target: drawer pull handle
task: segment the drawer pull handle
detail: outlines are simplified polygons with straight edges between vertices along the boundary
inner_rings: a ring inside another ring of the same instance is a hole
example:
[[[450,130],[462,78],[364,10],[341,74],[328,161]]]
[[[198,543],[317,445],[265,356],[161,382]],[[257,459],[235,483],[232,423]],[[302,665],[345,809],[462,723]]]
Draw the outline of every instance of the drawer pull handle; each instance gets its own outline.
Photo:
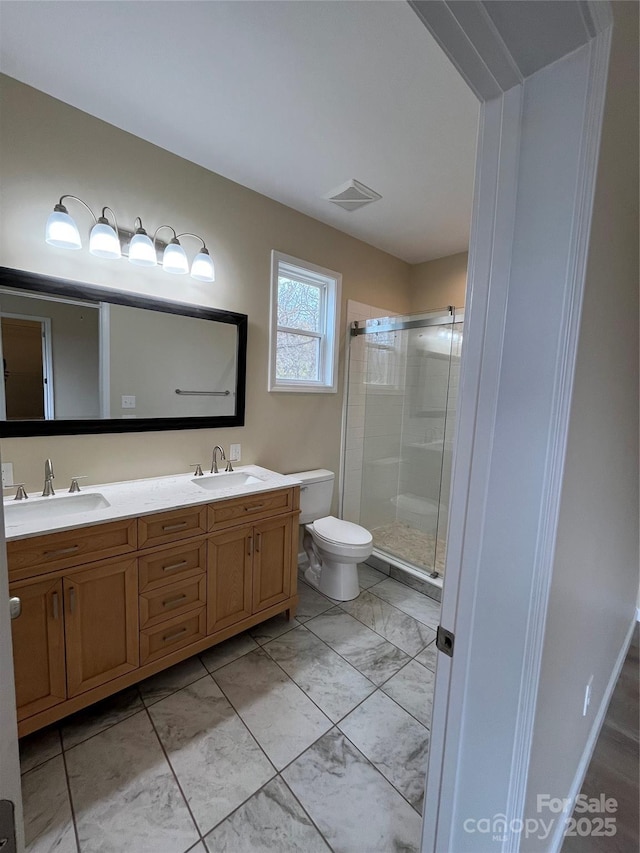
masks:
[[[188,525],[188,521],[183,521],[178,523],[166,525],[162,525],[163,532],[168,532],[184,528]]]
[[[66,548],[44,552],[44,556],[47,558],[51,558],[60,557],[65,555],[69,555],[74,553],[79,550],[80,545],[75,545]]]
[[[187,598],[187,594],[183,593],[167,599],[162,602],[163,607],[167,608],[175,606],[180,602]]]
[[[58,593],[54,592],[52,595],[52,601],[53,619],[58,621],[59,617],[59,604]]]
[[[163,642],[167,642],[174,639],[183,634],[187,632],[187,627],[183,627],[178,630],[171,633],[167,634],[162,637]]]
[[[162,571],[172,571],[183,567],[187,565],[188,560],[183,560],[177,563],[168,565],[162,567]]]
[[[247,556],[251,556],[253,548],[253,538],[254,537],[250,536],[248,537]]]
[[[244,509],[245,512],[251,512],[258,511],[265,508],[266,504],[262,503],[263,504],[257,504],[249,506],[245,506]]]

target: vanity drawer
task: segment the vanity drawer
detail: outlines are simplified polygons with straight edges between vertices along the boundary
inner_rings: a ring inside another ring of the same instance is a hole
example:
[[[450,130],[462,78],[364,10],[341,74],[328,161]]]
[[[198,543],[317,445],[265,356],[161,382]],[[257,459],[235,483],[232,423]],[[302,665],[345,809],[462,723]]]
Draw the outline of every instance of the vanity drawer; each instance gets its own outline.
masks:
[[[206,604],[206,577],[204,574],[200,576],[152,590],[140,596],[140,628],[147,628],[155,625],[177,616],[191,611]]]
[[[206,570],[206,540],[198,540],[182,544],[176,547],[164,547],[139,557],[139,588],[141,593],[203,574]]]
[[[204,505],[138,518],[138,541],[140,549],[164,544],[195,536],[206,532],[206,506]]]
[[[7,549],[10,580],[17,580],[48,572],[130,553],[136,550],[137,540],[136,519],[126,519],[120,521],[68,531],[8,542]]]
[[[209,531],[215,531],[275,515],[292,512],[299,507],[293,489],[285,489],[217,502],[209,505],[208,512],[208,521]]]
[[[140,665],[151,662],[183,647],[206,637],[206,608],[203,606],[197,610],[168,620],[154,627],[143,630],[140,634]]]

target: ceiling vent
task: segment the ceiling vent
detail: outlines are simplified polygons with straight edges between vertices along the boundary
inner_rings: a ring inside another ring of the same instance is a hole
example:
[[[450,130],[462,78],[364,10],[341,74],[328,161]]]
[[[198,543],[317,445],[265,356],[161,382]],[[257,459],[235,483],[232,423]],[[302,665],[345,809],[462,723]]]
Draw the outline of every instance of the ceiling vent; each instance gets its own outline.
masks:
[[[376,201],[382,198],[380,194],[356,180],[352,179],[322,197],[348,211],[352,211]]]

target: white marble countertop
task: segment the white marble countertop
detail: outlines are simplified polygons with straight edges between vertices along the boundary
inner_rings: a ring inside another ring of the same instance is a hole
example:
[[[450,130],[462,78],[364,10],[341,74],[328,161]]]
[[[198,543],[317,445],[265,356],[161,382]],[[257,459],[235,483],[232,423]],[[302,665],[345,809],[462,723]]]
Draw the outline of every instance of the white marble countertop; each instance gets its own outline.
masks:
[[[31,497],[26,501],[16,502],[11,498],[4,500],[6,541],[11,541],[50,533],[66,531],[129,517],[135,517],[254,494],[301,484],[294,475],[282,475],[254,464],[236,468],[233,473],[206,474],[197,478],[191,473],[105,484],[84,486],[79,494],[69,494],[66,486],[57,491],[55,497]],[[70,502],[82,495],[100,495],[108,502],[108,506],[63,514],[58,508],[62,501]],[[253,482],[237,486],[238,477],[233,474],[251,475]],[[214,479],[218,488],[212,491],[196,484]],[[231,481],[229,486],[224,486],[226,477]],[[20,507],[24,506],[24,516]]]

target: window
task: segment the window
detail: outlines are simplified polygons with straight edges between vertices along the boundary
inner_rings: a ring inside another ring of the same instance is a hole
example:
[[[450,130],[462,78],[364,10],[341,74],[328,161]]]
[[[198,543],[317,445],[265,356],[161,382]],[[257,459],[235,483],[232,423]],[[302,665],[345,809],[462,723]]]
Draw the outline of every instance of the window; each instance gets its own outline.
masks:
[[[337,391],[338,335],[341,275],[295,258],[273,251],[272,258],[269,391],[330,392]]]

